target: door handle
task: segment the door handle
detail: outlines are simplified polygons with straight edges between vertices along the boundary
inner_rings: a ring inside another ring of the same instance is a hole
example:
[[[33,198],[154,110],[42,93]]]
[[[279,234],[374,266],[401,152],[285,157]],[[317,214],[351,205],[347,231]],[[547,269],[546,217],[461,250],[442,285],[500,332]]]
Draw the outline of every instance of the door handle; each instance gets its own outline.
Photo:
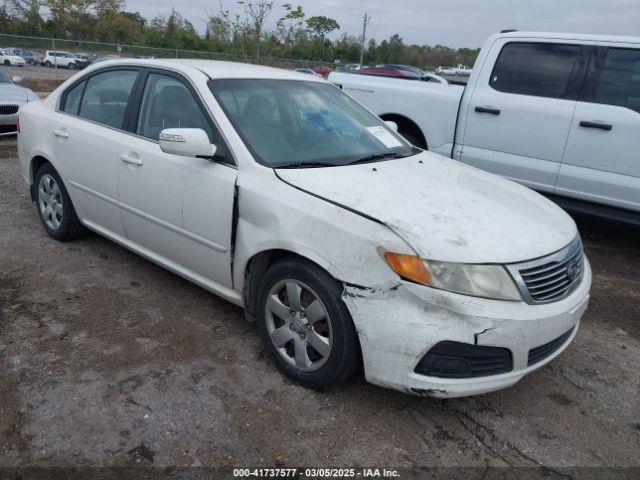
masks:
[[[613,127],[611,124],[608,124],[603,122],[581,121],[579,126],[586,128],[590,128],[599,129],[607,131],[611,131]]]
[[[142,166],[143,162],[138,158],[136,158],[126,154],[124,154],[120,156],[121,161],[125,163],[132,164],[138,166]]]
[[[61,129],[54,129],[53,132],[55,136],[62,138],[69,138],[69,133],[63,128],[59,128]]]
[[[475,106],[475,111],[479,113],[485,113],[495,115],[500,115],[501,111],[500,109],[497,109],[493,107],[489,107]]]

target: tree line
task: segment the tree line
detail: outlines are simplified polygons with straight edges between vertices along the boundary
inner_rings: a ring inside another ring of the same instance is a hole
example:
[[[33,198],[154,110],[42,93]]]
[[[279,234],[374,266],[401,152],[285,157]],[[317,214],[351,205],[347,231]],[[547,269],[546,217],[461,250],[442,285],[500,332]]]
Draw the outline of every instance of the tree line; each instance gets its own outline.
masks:
[[[236,2],[240,8],[233,12],[220,0],[205,11],[207,23],[204,35],[198,33],[192,22],[174,8],[151,19],[145,18],[137,12],[127,11],[124,0],[3,0],[0,9],[0,29],[3,33],[154,47],[215,52],[248,60],[257,58],[296,59],[330,63],[337,59],[344,63],[357,63],[360,57],[360,37],[342,31],[337,20],[326,16],[308,16],[301,7],[289,3],[279,4],[266,0],[245,0]],[[439,65],[473,64],[480,49],[454,49],[441,45],[406,45],[398,33],[378,43],[375,39],[370,39],[365,46],[364,64],[398,63],[426,67],[435,67]]]

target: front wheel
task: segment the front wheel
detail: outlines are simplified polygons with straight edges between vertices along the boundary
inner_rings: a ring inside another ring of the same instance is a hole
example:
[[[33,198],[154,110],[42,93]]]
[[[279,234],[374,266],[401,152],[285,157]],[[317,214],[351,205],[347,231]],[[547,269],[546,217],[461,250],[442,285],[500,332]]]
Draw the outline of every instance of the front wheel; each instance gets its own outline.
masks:
[[[11,66],[11,64],[9,60],[5,60],[4,63],[5,66]]]
[[[39,168],[35,178],[36,190],[36,203],[40,219],[45,230],[50,236],[60,241],[68,241],[83,236],[86,231],[79,220],[67,191],[60,177],[51,164],[46,163]]]
[[[45,67],[50,68],[53,66],[51,62],[49,61],[47,61],[44,63]]]
[[[306,387],[321,389],[344,381],[356,372],[360,364],[360,351],[356,332],[349,312],[342,299],[342,286],[318,266],[306,261],[293,258],[279,261],[269,268],[261,281],[256,320],[263,345],[281,372]]]

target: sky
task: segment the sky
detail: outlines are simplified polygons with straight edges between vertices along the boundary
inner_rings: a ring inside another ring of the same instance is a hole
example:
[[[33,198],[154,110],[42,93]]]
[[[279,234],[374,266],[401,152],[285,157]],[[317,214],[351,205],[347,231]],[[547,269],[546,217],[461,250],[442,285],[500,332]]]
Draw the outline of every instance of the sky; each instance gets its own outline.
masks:
[[[338,34],[345,33],[361,36],[363,15],[367,13],[372,17],[367,30],[367,39],[374,38],[379,42],[398,32],[406,44],[440,44],[456,48],[465,47],[478,48],[490,34],[509,28],[523,30],[640,36],[640,0],[297,0],[275,0],[274,10],[266,21],[272,27],[282,12],[281,3],[301,5],[307,16],[322,15],[336,19],[342,28]],[[218,0],[126,0],[127,10],[140,12],[143,16],[151,18],[162,12],[169,12],[172,6],[192,22],[199,32],[204,32],[207,15],[206,10],[215,11],[218,7]],[[224,7],[233,12],[243,8],[234,0],[222,0]]]

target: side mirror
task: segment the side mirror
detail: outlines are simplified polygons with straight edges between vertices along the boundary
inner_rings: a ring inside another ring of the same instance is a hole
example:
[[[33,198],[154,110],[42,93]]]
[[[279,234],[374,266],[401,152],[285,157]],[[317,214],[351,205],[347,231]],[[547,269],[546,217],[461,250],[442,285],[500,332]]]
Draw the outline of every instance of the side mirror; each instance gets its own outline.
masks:
[[[23,77],[19,76],[13,76],[12,78],[12,82],[15,83],[19,83],[23,81]]]
[[[207,134],[203,129],[195,128],[170,128],[162,130],[159,136],[159,144],[162,151],[166,153],[188,157],[209,158],[213,158],[217,149],[215,145],[211,144],[210,140]]]
[[[388,128],[389,127],[392,130],[397,133],[398,131],[398,126],[396,122],[392,121],[384,121],[384,122]]]

